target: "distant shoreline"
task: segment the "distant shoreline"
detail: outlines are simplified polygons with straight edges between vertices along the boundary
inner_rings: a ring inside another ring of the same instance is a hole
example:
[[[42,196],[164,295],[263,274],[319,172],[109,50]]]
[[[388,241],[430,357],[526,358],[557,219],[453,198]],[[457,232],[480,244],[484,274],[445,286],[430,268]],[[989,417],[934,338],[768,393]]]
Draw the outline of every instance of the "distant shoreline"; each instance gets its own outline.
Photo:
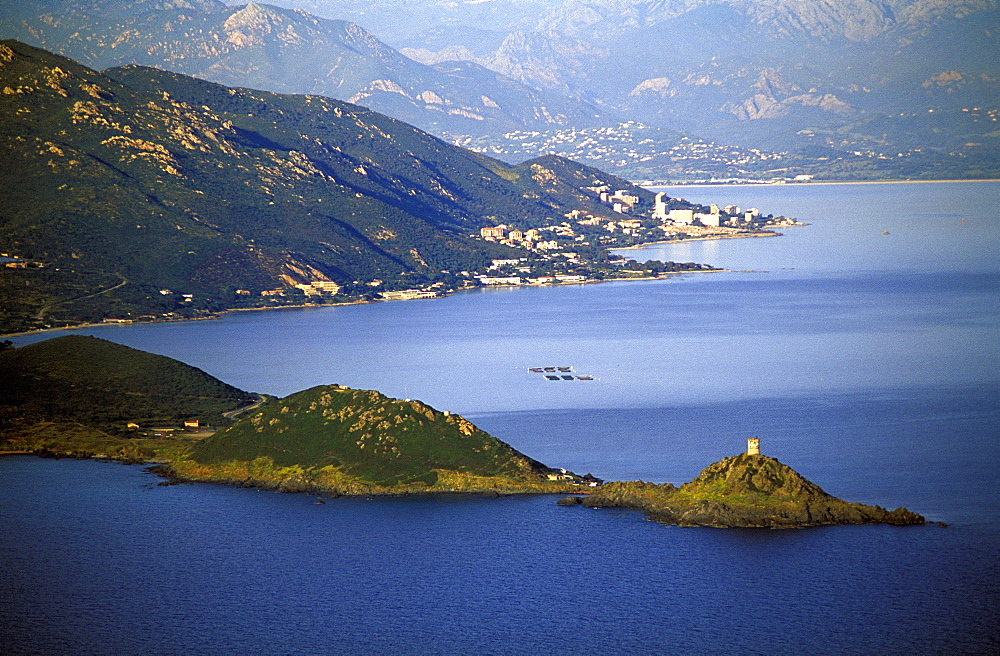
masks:
[[[137,320],[126,323],[81,323],[76,325],[0,334],[0,339],[60,331],[112,326],[117,327],[125,327],[134,325],[216,320],[227,314],[237,312],[278,311],[288,309],[319,308],[370,304],[388,302],[386,299],[375,301],[363,300],[324,304],[307,303],[274,307],[245,307],[224,309],[210,316],[179,319],[151,320]],[[536,284],[508,285],[493,285],[468,289],[510,288],[521,287],[544,287],[562,285],[592,284],[619,281],[645,281],[663,279],[680,274],[728,272],[728,269],[716,268],[706,270],[669,272],[655,276],[631,277],[551,282]],[[710,235],[655,241],[609,249],[610,251],[627,250],[636,250],[652,246],[696,241],[783,236],[780,232],[766,231],[766,232],[725,235]],[[783,227],[796,227],[808,225],[803,223]],[[406,299],[410,300],[434,300],[432,299]],[[451,293],[469,290],[461,289]]]
[[[991,178],[987,179],[945,179],[923,180],[870,180],[850,181],[828,180],[793,182],[705,182],[638,185],[646,189],[658,188],[691,187],[711,187],[715,186],[738,187],[810,186],[833,185],[862,185],[885,184],[908,184],[957,183],[1000,182],[1000,178]]]
[[[782,236],[782,233],[769,231],[759,233],[724,235],[708,235],[700,237],[696,237],[668,240],[661,240],[634,245],[609,249],[610,251],[627,250],[635,250],[657,245],[681,243],[683,242],[715,240]],[[782,226],[785,227],[796,227],[803,226],[808,224],[801,223],[796,226]],[[726,269],[715,269],[712,271],[723,271]]]
[[[374,301],[362,300],[346,302],[323,304],[310,303],[269,307],[233,308],[222,310],[210,316],[178,319],[131,321],[127,323],[81,323],[76,325],[48,328],[12,333],[0,334],[0,339],[63,331],[100,327],[126,328],[135,325],[181,323],[218,320],[227,314],[239,312],[258,312],[313,308],[326,308],[385,303],[402,300],[434,300],[463,292],[478,290],[521,288],[539,288],[570,285],[584,285],[614,282],[623,282],[661,280],[684,274],[729,272],[731,270],[720,268],[699,270],[668,272],[655,276],[629,277],[567,281],[514,285],[510,284],[485,286],[460,289],[439,297],[415,299],[386,299]],[[687,240],[676,240],[661,242],[654,242],[612,250],[638,249],[645,246],[664,243],[676,243],[680,241],[695,241],[713,238],[707,237]],[[780,236],[776,232],[772,235],[752,235],[755,236]]]

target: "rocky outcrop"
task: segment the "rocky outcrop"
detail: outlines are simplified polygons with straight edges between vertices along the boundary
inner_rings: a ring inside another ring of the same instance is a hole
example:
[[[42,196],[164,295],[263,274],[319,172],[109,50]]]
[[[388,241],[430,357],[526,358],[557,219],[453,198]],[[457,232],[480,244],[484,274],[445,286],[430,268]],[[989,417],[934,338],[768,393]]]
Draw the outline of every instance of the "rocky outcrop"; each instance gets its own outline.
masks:
[[[789,467],[770,457],[744,454],[723,460],[707,467],[697,478],[679,488],[669,484],[659,485],[642,482],[615,482],[604,485],[583,501],[584,506],[598,508],[627,508],[645,511],[653,520],[684,526],[791,528],[835,524],[867,524],[882,523],[898,525],[924,524],[924,518],[903,508],[890,511],[880,507],[847,502],[833,497]]]

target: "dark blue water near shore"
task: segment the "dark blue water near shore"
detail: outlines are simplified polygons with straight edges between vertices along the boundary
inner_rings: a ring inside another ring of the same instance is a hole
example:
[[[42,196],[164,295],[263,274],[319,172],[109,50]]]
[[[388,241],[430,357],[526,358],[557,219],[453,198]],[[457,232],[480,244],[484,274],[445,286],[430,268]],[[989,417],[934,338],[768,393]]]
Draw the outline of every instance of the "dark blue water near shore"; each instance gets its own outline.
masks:
[[[312,497],[205,486],[155,487],[156,479],[139,467],[18,457],[4,460],[0,504],[5,549],[2,575],[3,620],[0,636],[7,653],[450,654],[602,653],[613,654],[989,653],[998,622],[996,532],[977,527],[836,527],[797,531],[682,529],[645,522],[635,513],[560,508],[548,497],[348,499],[317,505]]]
[[[692,275],[656,282],[481,291],[430,301],[230,315],[219,321],[91,328],[79,331],[184,360],[245,389],[278,394],[333,382],[416,398],[459,413],[544,463],[610,479],[684,483],[709,463],[742,450],[748,436],[760,436],[764,450],[839,497],[882,506],[905,506],[949,527],[828,527],[797,531],[682,529],[650,523],[636,513],[557,507],[552,498],[338,499],[319,506],[314,498],[207,486],[160,487],[140,466],[0,457],[0,650],[15,653],[508,654],[648,654],[994,654],[1000,650],[1000,221],[1000,183],[672,189],[699,202],[736,203],[813,222],[777,238],[685,243],[629,252],[637,258],[708,262],[739,272]],[[570,365],[597,380],[551,383],[527,372],[527,366]],[[21,345],[53,335],[17,337]]]

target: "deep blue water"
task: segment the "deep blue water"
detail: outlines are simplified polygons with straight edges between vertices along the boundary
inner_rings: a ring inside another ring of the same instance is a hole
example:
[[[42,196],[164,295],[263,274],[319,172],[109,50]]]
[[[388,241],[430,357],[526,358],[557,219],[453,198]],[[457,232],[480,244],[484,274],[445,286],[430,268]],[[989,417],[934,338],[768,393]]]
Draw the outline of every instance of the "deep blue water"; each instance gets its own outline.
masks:
[[[0,645],[40,653],[696,653],[825,654],[996,653],[1000,645],[998,550],[1000,529],[1000,183],[688,188],[670,192],[703,202],[734,203],[811,222],[778,238],[694,242],[627,252],[634,257],[709,262],[733,272],[689,275],[662,281],[473,292],[438,300],[230,315],[219,321],[95,328],[80,331],[181,359],[245,389],[278,394],[334,382],[411,397],[460,413],[540,461],[611,479],[685,482],[714,460],[742,451],[747,436],[761,437],[762,448],[842,499],[915,510],[950,527],[837,527],[783,532],[681,529],[644,521],[640,514],[556,507],[552,498],[341,499],[317,506],[312,498],[207,486],[160,487],[142,468],[87,462],[0,458]],[[526,368],[567,364],[597,380],[549,383]],[[17,345],[53,336],[17,337]]]
[[[997,593],[996,535],[975,527],[835,527],[795,531],[683,529],[644,522],[637,513],[560,508],[549,497],[382,499],[343,499],[316,506],[312,497],[207,486],[154,487],[155,479],[140,468],[100,463],[13,458],[3,460],[4,484],[0,489],[5,548],[2,575],[3,622],[0,634],[11,653],[198,653],[351,654],[588,653],[628,654],[985,653],[996,647]]]

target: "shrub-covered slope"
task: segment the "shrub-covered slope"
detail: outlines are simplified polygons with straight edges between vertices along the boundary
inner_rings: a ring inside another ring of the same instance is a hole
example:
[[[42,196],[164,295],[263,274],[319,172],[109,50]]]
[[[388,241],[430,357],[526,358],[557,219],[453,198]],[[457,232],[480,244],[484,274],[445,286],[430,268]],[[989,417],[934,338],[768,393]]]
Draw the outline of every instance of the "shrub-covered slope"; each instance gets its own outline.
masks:
[[[655,194],[624,179],[592,167],[555,155],[545,155],[520,163],[512,169],[518,176],[513,182],[541,198],[597,216],[620,219],[621,215],[614,212],[607,204],[599,202],[598,194],[593,190],[604,187],[611,193],[619,189],[639,197],[641,203],[647,207],[652,205]]]
[[[460,416],[439,412],[418,401],[391,399],[377,392],[331,385],[314,387],[269,404],[194,447],[186,459],[172,463],[173,473],[184,479],[249,484],[293,490],[301,489],[345,493],[452,490],[554,491],[567,485],[547,482],[549,469],[481,430]]]
[[[12,272],[0,268],[0,301],[8,317],[39,317],[55,304],[76,319],[102,319],[114,311],[72,314],[72,301],[100,292],[124,305],[162,315],[160,288],[195,294],[195,302],[214,310],[232,306],[238,289],[256,292],[323,279],[351,286],[378,279],[405,284],[451,271],[471,270],[520,251],[467,237],[483,226],[511,221],[540,226],[568,211],[565,194],[550,195],[503,163],[447,144],[415,128],[361,107],[317,96],[293,96],[231,88],[156,69],[131,67],[99,73],[65,58],[12,41],[0,42],[0,142],[8,165],[0,166],[0,186],[6,199],[0,210],[0,252],[43,263],[46,268]]]
[[[8,425],[27,425],[39,422],[76,422],[94,429],[122,433],[127,423],[177,425],[187,418],[213,424],[225,423],[222,414],[252,402],[256,396],[224,383],[201,370],[170,358],[145,352],[89,336],[68,335],[0,352],[0,420]]]

